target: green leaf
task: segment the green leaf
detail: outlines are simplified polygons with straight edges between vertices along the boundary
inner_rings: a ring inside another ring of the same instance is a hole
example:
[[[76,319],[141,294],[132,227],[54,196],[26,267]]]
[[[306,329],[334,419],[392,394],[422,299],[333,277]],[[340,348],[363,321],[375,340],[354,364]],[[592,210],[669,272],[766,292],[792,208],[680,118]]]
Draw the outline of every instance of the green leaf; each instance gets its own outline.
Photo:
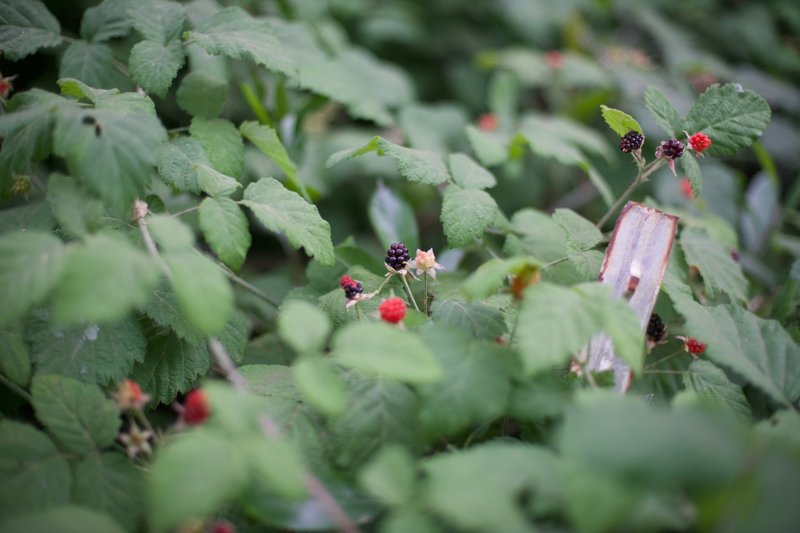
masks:
[[[359,483],[368,492],[386,504],[392,506],[398,506],[410,501],[413,496],[416,477],[414,458],[407,449],[397,445],[384,447],[369,461],[359,473]]]
[[[227,197],[215,198],[207,197],[200,205],[198,223],[206,241],[220,260],[233,270],[239,270],[244,262],[251,243],[251,238],[247,218],[236,203]]]
[[[162,255],[172,273],[171,284],[178,301],[190,324],[200,333],[206,336],[214,336],[221,332],[233,313],[233,292],[222,270],[208,258],[192,249],[183,251],[171,251]]]
[[[17,207],[0,210],[0,236],[7,235],[15,231],[48,231],[56,226],[56,222],[53,218],[48,204],[44,201],[35,201]]]
[[[703,180],[702,177],[702,172],[699,163],[694,155],[690,153],[684,153],[684,155],[681,159],[681,166],[689,181],[692,186],[692,190],[695,198],[699,197],[702,191]]]
[[[512,257],[505,259],[497,258],[489,260],[472,273],[464,282],[462,288],[466,296],[472,300],[485,299],[499,290],[505,283],[507,277],[525,271],[538,271],[541,265],[538,261],[527,257]]]
[[[296,74],[297,65],[287,50],[276,36],[274,30],[266,20],[255,18],[239,7],[229,7],[218,12],[194,30],[184,34],[184,38],[194,40],[210,55],[225,55],[232,58],[249,60],[290,77]]]
[[[148,338],[146,355],[142,363],[136,365],[130,378],[139,383],[143,390],[150,394],[157,403],[169,404],[177,395],[193,388],[199,377],[206,374],[210,367],[210,354],[202,341],[194,342],[177,336],[174,332],[163,331]]]
[[[602,116],[608,126],[621,137],[632,131],[642,134],[643,130],[637,121],[631,116],[620,110],[601,105],[600,107]]]
[[[307,253],[325,265],[332,265],[335,261],[329,223],[320,217],[316,206],[307,202],[297,194],[288,190],[279,182],[273,178],[263,178],[256,182],[250,184],[244,192],[244,198],[241,203],[251,209],[262,224],[271,231],[284,233],[294,248],[304,247]]]
[[[788,405],[800,396],[800,347],[777,322],[760,318],[746,310],[732,305],[705,307],[683,298],[676,302],[676,308],[687,320],[685,327],[687,334],[708,345],[705,354],[714,362],[735,372],[766,393],[776,401]]]
[[[314,408],[329,418],[334,418],[338,416],[344,411],[347,401],[347,392],[342,381],[333,365],[326,359],[316,356],[303,357],[292,366],[293,377],[297,388],[301,393],[306,401]]]
[[[431,307],[432,317],[437,323],[448,324],[459,328],[478,338],[494,339],[503,334],[506,329],[504,315],[499,309],[479,302],[468,302],[459,299],[435,300]]]
[[[98,226],[100,218],[105,212],[101,202],[90,194],[71,177],[55,173],[49,177],[47,184],[47,199],[53,213],[62,228],[69,236],[82,237],[93,230]]]
[[[679,133],[682,128],[683,121],[678,113],[660,90],[654,86],[650,86],[645,90],[644,97],[646,106],[655,120],[664,130],[669,135],[674,137]]]
[[[23,388],[27,388],[30,380],[31,372],[31,362],[28,345],[25,341],[23,329],[17,325],[9,325],[4,327],[0,327],[0,372],[10,380]]]
[[[198,183],[202,191],[213,197],[225,197],[234,193],[241,185],[237,180],[217,171],[210,167],[204,164],[196,164],[195,168]]]
[[[185,56],[182,45],[179,41],[172,41],[165,45],[152,41],[146,40],[135,44],[131,50],[128,62],[132,79],[142,88],[159,96],[165,98],[168,90],[185,60]]]
[[[39,512],[46,507],[69,502],[73,478],[67,462],[47,435],[29,425],[10,420],[0,420],[0,478],[3,482],[0,486],[0,522],[5,522],[9,516],[35,510]],[[23,529],[17,531],[31,531]]]
[[[0,308],[0,324],[7,324],[15,319],[23,317],[32,306],[44,300],[58,282],[64,265],[63,245],[59,239],[51,234],[37,231],[17,231],[0,236],[0,301],[4,302]]]
[[[150,516],[154,527],[161,530],[171,530],[194,519],[205,519],[221,509],[225,502],[234,499],[244,487],[248,478],[248,471],[242,456],[231,452],[231,442],[220,433],[200,429],[178,435],[160,448],[151,466],[150,479]]]
[[[683,230],[679,241],[686,258],[687,265],[697,268],[702,276],[707,293],[712,298],[718,297],[720,293],[724,293],[736,301],[743,302],[747,300],[748,284],[740,265],[731,256],[730,251],[709,236],[704,229],[690,227]]]
[[[415,392],[404,384],[380,378],[364,378],[354,374],[347,375],[348,402],[344,412],[331,423],[331,440],[334,462],[342,468],[353,470],[360,465],[378,449],[389,444],[398,444],[409,448],[412,453],[420,451],[422,444],[417,418],[418,410],[418,401]]]
[[[297,174],[297,169],[282,143],[276,131],[268,125],[261,125],[254,121],[245,121],[240,126],[240,131],[243,137],[252,143],[275,163],[277,167],[283,171],[290,181],[302,189],[302,185],[299,181]]]
[[[554,159],[564,164],[579,164],[587,159],[587,154],[592,154],[609,157],[611,153],[606,140],[596,132],[581,124],[566,118],[534,114],[528,114],[523,119],[520,125],[520,132],[527,141],[532,151],[540,156]]]
[[[96,109],[105,109],[124,114],[129,113],[145,112],[155,117],[156,113],[153,101],[147,96],[138,92],[132,92],[120,93],[118,89],[100,89],[92,87],[79,80],[70,78],[61,78],[58,82],[62,95],[80,100],[87,100],[93,103]]]
[[[365,373],[412,383],[425,383],[436,382],[442,378],[442,368],[426,345],[417,336],[382,323],[371,323],[361,322],[347,326],[335,334],[333,342],[333,356],[338,363]]]
[[[99,326],[77,327],[64,330],[53,328],[45,314],[35,313],[35,319],[28,324],[28,337],[31,343],[31,358],[36,364],[36,374],[60,374],[91,383],[102,385],[121,380],[130,373],[135,363],[144,360],[146,343],[144,336],[136,320],[129,316],[113,324]]]
[[[701,398],[731,411],[744,422],[751,421],[751,410],[741,387],[730,381],[724,372],[709,361],[698,360],[691,363],[687,371],[683,376],[683,383],[686,388],[694,392]]]
[[[244,166],[244,145],[240,133],[231,122],[223,119],[207,119],[200,117],[193,117],[189,131],[192,138],[196,140],[202,145],[213,168],[224,175],[238,178],[242,173]]]
[[[158,214],[152,214],[146,217],[147,224],[156,242],[162,251],[180,251],[192,248],[195,242],[195,238],[191,228],[179,219],[170,215]]]
[[[120,425],[119,411],[114,401],[107,399],[101,389],[95,385],[81,382],[68,377],[57,375],[35,375],[31,389],[36,416],[59,443],[69,450],[78,453],[86,454],[100,451],[113,443]]]
[[[561,226],[566,231],[568,243],[570,243],[580,250],[587,250],[592,248],[602,241],[603,237],[602,232],[592,223],[570,209],[560,208],[555,210],[552,216],[553,220]]]
[[[714,156],[731,155],[741,149],[749,146],[760,137],[770,120],[771,112],[768,104],[762,97],[751,91],[742,89],[738,84],[729,83],[721,86],[717,84],[712,85],[696,100],[687,117],[685,127],[691,133],[702,132],[709,136],[713,143],[704,153]]]
[[[124,533],[124,529],[108,515],[83,507],[72,505],[63,505],[19,516],[2,524],[0,528],[0,533],[33,532],[83,533]]]
[[[389,109],[407,104],[413,100],[413,86],[405,73],[395,66],[381,61],[362,48],[342,48],[334,57],[328,57],[320,50],[309,51],[308,60],[301,55],[296,58],[300,86],[316,93],[345,104],[351,116],[372,121],[382,126],[390,126],[394,121]],[[293,38],[300,29],[295,26],[287,28],[279,38]],[[297,76],[290,72],[289,77]]]
[[[82,38],[91,42],[99,42],[125,36],[129,33],[132,23],[127,11],[133,0],[104,0],[97,5],[85,10],[81,23],[80,32]]]
[[[145,479],[142,471],[123,455],[118,453],[88,454],[75,467],[75,483],[72,501],[103,512],[113,517],[129,531],[136,531],[139,525],[139,521],[144,502]]]
[[[521,504],[519,495],[524,493],[535,494],[534,499],[540,505],[554,507],[554,503],[560,503],[560,489],[557,457],[546,448],[512,442],[494,442],[473,447],[456,454],[439,454],[423,461],[423,468],[427,475],[421,497],[428,507],[451,523],[464,530],[485,531],[530,531],[530,523]]]
[[[132,4],[127,13],[131,17],[134,27],[145,39],[162,44],[166,44],[176,39],[180,36],[185,17],[185,9],[183,5],[172,1],[150,0],[141,0]]]
[[[163,143],[159,149],[158,164],[158,171],[161,177],[165,182],[181,191],[196,193],[201,191],[196,169],[196,165],[206,165],[210,163],[203,147],[198,141],[190,137],[181,136],[173,139],[167,143]]]
[[[462,153],[449,154],[448,163],[451,174],[456,184],[464,188],[471,189],[484,189],[494,187],[497,182],[493,175],[487,170],[478,164],[468,156]]]
[[[379,182],[376,189],[369,202],[368,211],[370,222],[381,243],[404,242],[409,250],[414,250],[419,244],[419,232],[414,211],[406,201],[381,182]]]
[[[133,308],[145,303],[160,277],[160,270],[151,257],[122,239],[105,234],[99,234],[85,238],[83,243],[70,248],[66,256],[53,307],[54,321],[61,325],[104,323],[113,322],[123,317]]]
[[[54,153],[65,158],[72,175],[84,180],[88,187],[98,194],[118,211],[127,213],[135,199],[143,194],[146,185],[150,182],[152,169],[155,165],[158,146],[166,137],[166,132],[157,118],[148,112],[121,113],[103,109],[62,109],[58,115],[54,132]]]
[[[434,354],[444,372],[444,376],[440,384],[421,385],[419,389],[422,402],[419,414],[423,432],[430,438],[454,436],[473,425],[489,421],[503,413],[507,405],[511,388],[511,374],[507,359],[511,359],[511,353],[493,342],[485,341],[474,342],[459,329],[438,327],[421,331],[422,335]]]
[[[217,117],[223,110],[226,102],[228,85],[225,80],[201,71],[195,70],[184,76],[176,93],[177,103],[179,107],[191,115],[211,119]]]
[[[331,325],[328,318],[318,307],[306,302],[298,300],[288,302],[281,310],[278,319],[278,332],[281,338],[299,354],[323,350],[331,330]]]
[[[111,87],[117,74],[112,64],[113,56],[112,49],[106,44],[88,42],[80,40],[70,44],[62,56],[59,71],[59,78],[74,78],[80,80],[93,87]]]
[[[0,50],[4,57],[12,61],[17,61],[35,52],[41,48],[58,46],[61,42],[60,35],[61,29],[58,21],[40,0],[6,0],[0,15]]]
[[[455,185],[451,185],[445,190],[441,214],[443,229],[449,244],[452,248],[459,248],[468,246],[481,237],[486,229],[497,217],[499,210],[495,201],[487,192],[477,189],[462,189]]]
[[[469,124],[466,128],[466,134],[469,140],[471,146],[481,164],[489,167],[499,165],[505,162],[509,156],[505,143],[495,134],[485,132]]]
[[[571,287],[562,287],[543,282],[532,286],[526,290],[519,316],[517,328],[520,354],[527,375],[551,370],[555,366],[565,363],[573,356],[595,335],[603,331],[612,338],[617,355],[637,372],[642,367],[643,353],[643,336],[638,319],[630,306],[623,300],[612,297],[608,287],[599,283],[584,283]]]
[[[380,137],[374,137],[371,141],[362,147],[350,150],[346,150],[332,154],[326,163],[326,167],[330,167],[342,161],[373,151],[377,152],[381,155],[387,155],[395,161],[399,173],[409,181],[432,185],[437,185],[447,181],[449,174],[440,154],[400,146]]]
[[[53,109],[55,102],[34,105],[28,109],[2,115],[9,122],[4,132],[0,132],[5,137],[0,150],[0,188],[7,188],[13,180],[15,174],[28,175],[31,171],[33,163],[40,161],[50,155],[52,144],[52,130],[54,119]]]

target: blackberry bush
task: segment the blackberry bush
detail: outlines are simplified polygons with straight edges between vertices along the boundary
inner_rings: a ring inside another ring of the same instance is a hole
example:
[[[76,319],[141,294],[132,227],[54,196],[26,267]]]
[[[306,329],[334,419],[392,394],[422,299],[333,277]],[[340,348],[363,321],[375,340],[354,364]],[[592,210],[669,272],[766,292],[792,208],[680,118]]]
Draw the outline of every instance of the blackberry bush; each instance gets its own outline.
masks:
[[[641,148],[644,142],[644,136],[636,131],[630,131],[622,137],[620,141],[619,147],[621,151],[625,153],[629,153],[633,151]]]

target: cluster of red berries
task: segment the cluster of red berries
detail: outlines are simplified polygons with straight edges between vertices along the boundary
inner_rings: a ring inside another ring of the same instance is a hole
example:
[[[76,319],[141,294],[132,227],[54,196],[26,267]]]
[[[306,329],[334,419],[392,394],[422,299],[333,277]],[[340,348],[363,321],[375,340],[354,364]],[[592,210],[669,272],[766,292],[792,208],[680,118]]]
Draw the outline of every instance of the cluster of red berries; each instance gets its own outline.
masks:
[[[392,243],[387,251],[385,259],[386,264],[396,270],[401,270],[406,265],[410,258],[410,256],[407,247],[402,243]]]
[[[201,390],[196,389],[189,392],[186,397],[183,409],[182,418],[183,422],[188,425],[197,425],[201,424],[207,419],[210,414],[210,407],[205,393]]]
[[[340,281],[340,287],[344,290],[345,296],[348,300],[352,300],[356,298],[359,294],[363,293],[363,287],[361,282],[357,282],[347,275],[343,275]]]
[[[694,356],[698,356],[705,352],[707,344],[701,342],[696,339],[690,337],[685,340],[685,350],[690,354]]]
[[[711,139],[707,135],[702,132],[698,132],[689,138],[688,143],[691,149],[699,153],[703,151],[709,147],[712,143]]]
[[[391,297],[386,299],[379,305],[378,310],[382,320],[394,324],[399,323],[405,317],[407,308],[405,301],[398,297]]]

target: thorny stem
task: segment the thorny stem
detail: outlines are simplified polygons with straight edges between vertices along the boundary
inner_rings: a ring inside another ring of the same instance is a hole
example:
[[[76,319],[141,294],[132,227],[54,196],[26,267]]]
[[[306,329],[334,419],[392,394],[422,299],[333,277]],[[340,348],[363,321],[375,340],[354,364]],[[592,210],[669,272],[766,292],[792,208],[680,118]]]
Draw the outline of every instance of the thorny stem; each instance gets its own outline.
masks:
[[[171,214],[172,217],[178,217],[189,213],[199,209],[201,205],[197,205],[193,206],[175,213]]]
[[[424,288],[423,299],[423,303],[424,313],[428,316],[428,277],[427,272],[423,272]]]
[[[659,158],[640,168],[638,174],[628,187],[609,209],[606,213],[595,225],[597,228],[601,228],[613,215],[617,210],[628,198],[638,186],[647,181],[647,177],[661,167],[665,163],[665,158]]]
[[[32,395],[25,390],[2,374],[0,374],[0,383],[4,384],[7,387],[16,394],[24,399],[27,403],[32,404]]]
[[[400,276],[402,282],[411,301],[414,307],[417,311],[421,311],[420,310],[416,302],[406,279],[406,276],[401,274]]]
[[[646,367],[646,369],[651,369],[681,353],[685,353],[683,349],[680,349],[665,356],[651,364]]]
[[[359,529],[318,478],[310,473],[306,473],[304,480],[305,486],[312,498],[318,503],[340,531],[347,533],[359,533]],[[208,347],[217,364],[222,370],[226,377],[238,391],[246,391],[246,381],[238,370],[222,344],[217,338],[209,338]],[[268,416],[261,416],[260,421],[262,433],[269,438],[281,438],[279,426]]]
[[[171,270],[159,253],[148,227],[144,217],[140,217],[137,221],[138,226],[143,239],[144,244],[148,252],[156,261],[169,280],[171,277]]]

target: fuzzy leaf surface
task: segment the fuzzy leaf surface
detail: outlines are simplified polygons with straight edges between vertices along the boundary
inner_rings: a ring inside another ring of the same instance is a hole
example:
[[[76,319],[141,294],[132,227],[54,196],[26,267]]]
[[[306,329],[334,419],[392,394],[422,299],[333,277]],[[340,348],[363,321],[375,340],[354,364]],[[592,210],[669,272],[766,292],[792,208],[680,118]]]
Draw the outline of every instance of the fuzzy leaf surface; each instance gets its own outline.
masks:
[[[239,270],[244,262],[251,243],[248,221],[241,209],[233,200],[225,197],[216,198],[208,197],[200,205],[198,221],[201,231],[214,252],[227,266],[234,270]]]
[[[710,297],[715,298],[721,293],[725,293],[736,301],[743,302],[747,300],[748,284],[741,267],[731,256],[730,250],[727,249],[715,239],[711,238],[705,230],[698,228],[687,228],[682,231],[679,242],[685,255],[687,264],[697,268],[703,277],[703,281]]]
[[[241,203],[251,209],[262,224],[271,231],[284,233],[294,248],[304,247],[307,253],[325,265],[332,265],[335,260],[329,223],[320,216],[316,206],[307,202],[296,193],[288,190],[279,182],[273,178],[263,178],[257,182],[250,184],[244,192],[244,198]]]
[[[722,370],[709,361],[697,360],[691,363],[688,370],[683,376],[683,382],[687,389],[693,391],[700,397],[731,411],[744,422],[751,420],[751,409],[743,392],[741,386],[731,382]]]
[[[462,189],[454,185],[449,185],[445,191],[441,214],[441,218],[444,232],[451,247],[456,248],[468,246],[481,237],[486,229],[495,219],[499,211],[498,207],[493,197],[484,191],[477,189]]]
[[[185,60],[185,55],[180,41],[173,41],[165,45],[154,41],[145,40],[134,45],[130,52],[129,63],[130,72],[133,79],[142,88],[159,96],[165,98],[168,90]]]
[[[0,50],[6,58],[12,61],[17,61],[31,54],[44,47],[53,47],[59,45],[61,41],[60,36],[61,29],[58,21],[40,0],[6,0],[0,13]]]

